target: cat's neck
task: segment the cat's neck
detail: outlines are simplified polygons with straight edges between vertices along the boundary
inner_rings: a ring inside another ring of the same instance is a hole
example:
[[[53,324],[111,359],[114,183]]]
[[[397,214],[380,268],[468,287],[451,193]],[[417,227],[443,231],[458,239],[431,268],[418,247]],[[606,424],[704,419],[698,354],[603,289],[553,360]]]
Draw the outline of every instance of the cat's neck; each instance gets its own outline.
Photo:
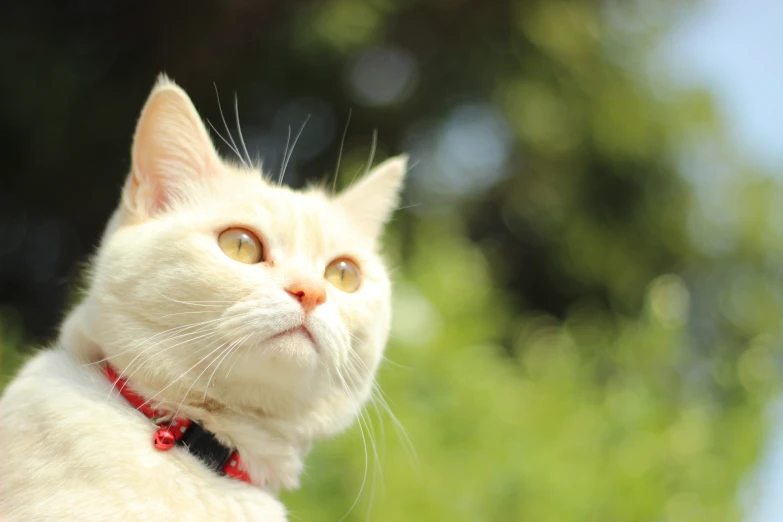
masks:
[[[234,405],[223,402],[207,395],[196,394],[188,399],[190,390],[185,386],[169,386],[163,394],[159,392],[166,386],[149,374],[136,373],[127,383],[140,395],[147,398],[155,396],[155,403],[172,410],[177,410],[180,417],[185,417],[197,422],[213,434],[223,443],[238,450],[253,484],[266,486],[275,491],[298,488],[304,457],[311,444],[294,421],[268,415],[262,408],[249,405]],[[82,364],[86,371],[100,372],[100,361],[107,356],[91,330],[88,319],[90,302],[86,300],[75,308],[64,322],[59,339],[60,346]]]

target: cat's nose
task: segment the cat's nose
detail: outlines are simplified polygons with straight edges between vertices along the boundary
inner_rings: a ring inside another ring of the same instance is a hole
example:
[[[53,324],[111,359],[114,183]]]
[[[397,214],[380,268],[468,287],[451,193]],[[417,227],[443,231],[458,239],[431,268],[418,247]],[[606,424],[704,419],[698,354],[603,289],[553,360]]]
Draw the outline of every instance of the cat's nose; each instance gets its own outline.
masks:
[[[324,287],[311,283],[296,283],[286,288],[286,292],[300,302],[306,313],[310,312],[318,306],[326,301],[326,293]]]

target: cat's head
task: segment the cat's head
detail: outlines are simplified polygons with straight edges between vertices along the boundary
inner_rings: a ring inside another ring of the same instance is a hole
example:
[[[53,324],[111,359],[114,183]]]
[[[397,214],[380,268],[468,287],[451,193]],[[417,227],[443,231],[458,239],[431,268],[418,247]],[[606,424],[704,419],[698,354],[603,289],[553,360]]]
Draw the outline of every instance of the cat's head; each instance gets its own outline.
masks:
[[[142,111],[132,146],[132,170],[124,186],[121,202],[109,224],[95,260],[83,321],[89,323],[89,338],[125,375],[163,390],[158,398],[187,396],[186,403],[208,398],[230,406],[255,408],[273,417],[303,419],[314,438],[341,430],[367,398],[388,337],[390,319],[390,281],[377,249],[379,236],[396,205],[406,167],[405,157],[388,160],[338,195],[322,189],[295,191],[266,180],[258,169],[230,164],[219,157],[199,116],[185,92],[162,76]]]

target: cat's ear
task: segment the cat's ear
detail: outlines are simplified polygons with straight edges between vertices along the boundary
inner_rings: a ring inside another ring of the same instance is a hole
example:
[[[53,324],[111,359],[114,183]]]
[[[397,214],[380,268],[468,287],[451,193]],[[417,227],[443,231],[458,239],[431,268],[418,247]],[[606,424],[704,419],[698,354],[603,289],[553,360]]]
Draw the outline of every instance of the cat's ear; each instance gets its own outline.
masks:
[[[173,201],[184,197],[189,186],[196,184],[203,178],[217,171],[220,160],[201,119],[187,94],[164,75],[160,75],[143,109],[135,131],[132,148],[132,169],[124,187],[123,204],[136,218],[147,218],[164,209]]]
[[[383,226],[389,219],[392,213],[397,207],[405,175],[407,171],[408,155],[400,155],[385,161],[373,169],[362,179],[345,190],[337,197],[336,201],[359,227],[362,232],[370,237],[377,237],[380,233]]]

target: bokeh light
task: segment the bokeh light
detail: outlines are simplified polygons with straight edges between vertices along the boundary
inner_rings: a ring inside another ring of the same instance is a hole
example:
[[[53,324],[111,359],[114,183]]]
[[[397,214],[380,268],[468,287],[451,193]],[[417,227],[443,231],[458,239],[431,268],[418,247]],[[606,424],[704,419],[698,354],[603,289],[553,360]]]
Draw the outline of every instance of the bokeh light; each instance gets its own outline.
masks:
[[[378,46],[365,50],[357,56],[349,69],[348,76],[348,83],[353,98],[360,104],[370,106],[383,106],[402,102],[411,95],[417,80],[418,70],[413,56],[399,48]]]

